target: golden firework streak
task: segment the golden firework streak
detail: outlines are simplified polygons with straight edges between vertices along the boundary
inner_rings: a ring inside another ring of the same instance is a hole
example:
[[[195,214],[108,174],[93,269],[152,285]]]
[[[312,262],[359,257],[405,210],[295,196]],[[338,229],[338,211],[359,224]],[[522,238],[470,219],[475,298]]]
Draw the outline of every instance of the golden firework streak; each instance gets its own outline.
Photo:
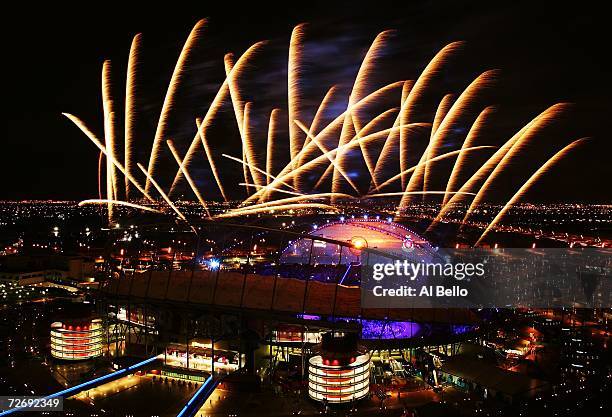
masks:
[[[338,148],[342,149],[341,147],[353,139],[351,132],[357,133],[361,128],[361,124],[358,115],[355,111],[355,104],[365,96],[366,87],[367,81],[375,61],[390,35],[393,31],[384,31],[377,35],[367,52],[361,64],[359,69],[349,97],[347,110],[345,114],[340,135],[339,144]],[[341,149],[336,156],[337,162],[334,166],[332,177],[332,192],[339,192],[341,184],[340,178],[338,176],[339,172],[337,168],[340,167],[344,168],[344,153]],[[351,186],[359,195],[359,190],[354,186],[352,182],[348,182]],[[360,149],[363,155],[363,147],[360,141],[358,141]],[[366,164],[371,177],[373,173],[370,169],[369,165]]]
[[[290,40],[288,62],[288,109],[289,131],[289,138],[290,156],[292,160],[295,158],[300,148],[301,136],[299,129],[293,124],[293,120],[298,119],[302,119],[300,108],[302,97],[300,82],[301,72],[301,62],[303,54],[303,41],[305,24],[302,23],[294,27]]]
[[[293,122],[305,133],[310,137],[311,141],[315,143],[323,153],[323,154],[327,156],[330,162],[341,174],[350,185],[357,191],[358,190],[356,185],[344,171],[341,167],[337,166],[336,162],[334,162],[334,158],[329,156],[329,150],[322,145],[316,138],[316,137],[310,134],[305,126],[298,119]]]
[[[264,185],[265,181],[266,172],[260,169],[253,169],[260,165],[257,159],[257,155],[253,141],[251,129],[251,122],[250,124],[252,109],[252,102],[246,102],[244,110],[244,127],[243,129],[244,133],[245,149],[249,159],[247,161],[250,165],[250,174],[254,181],[255,185]],[[260,174],[263,173],[263,176]]]
[[[542,165],[520,188],[514,195],[504,206],[500,212],[496,216],[493,220],[486,228],[475,244],[474,246],[478,246],[485,237],[501,220],[510,208],[521,199],[533,184],[555,164],[574,148],[576,147],[588,139],[589,138],[582,138],[577,140],[576,140],[566,146],[555,154]]]
[[[147,174],[147,179],[145,189],[148,193],[151,183],[150,178],[154,177],[162,141],[166,133],[168,118],[171,111],[174,105],[175,95],[184,73],[186,63],[194,47],[201,36],[201,32],[206,24],[206,20],[202,19],[197,22],[191,31],[182,49],[176,64],[165,96],[156,130],[148,165]]]
[[[487,176],[495,167],[499,165],[502,159],[517,140],[525,134],[533,134],[539,128],[539,119],[549,117],[557,112],[559,108],[559,103],[550,107],[541,113],[524,126],[507,141],[483,164],[477,170],[461,187],[459,191],[470,191],[474,190],[476,184]],[[464,194],[455,194],[446,204],[442,206],[440,211],[427,230],[431,231],[449,211],[453,208],[455,204],[459,203],[464,200],[460,200]]]
[[[265,207],[272,207],[279,205],[285,205],[285,204],[298,202],[306,200],[314,200],[334,197],[352,199],[356,198],[348,194],[338,193],[334,195],[334,193],[318,193],[314,194],[305,194],[299,195],[295,197],[290,197],[267,202],[245,207],[234,209],[229,212],[232,213],[236,213],[248,210]],[[281,190],[285,193],[287,191]]]
[[[423,179],[423,191],[430,189],[431,177],[431,165],[428,160],[437,156],[441,147],[444,136],[435,134],[448,113],[453,99],[453,94],[446,94],[443,98],[436,112],[431,132],[431,145],[426,152],[426,161]]]
[[[236,212],[229,212],[221,214],[216,216],[216,218],[220,218],[235,217],[247,215],[256,214],[264,212],[268,212],[272,213],[278,211],[294,210],[305,209],[321,209],[334,211],[338,211],[337,208],[330,205],[317,203],[302,203],[300,204],[291,204],[269,207],[265,207],[253,209],[252,210],[246,209],[244,211]]]
[[[206,136],[202,135],[200,137],[209,165],[211,168],[214,177],[221,194],[225,201],[229,201],[226,196],[224,188],[220,180],[216,165],[212,156],[212,152],[207,141]],[[202,122],[198,119],[196,119],[196,125],[198,133],[201,132],[201,126]],[[181,166],[181,171],[187,170],[187,164],[185,164],[185,160],[183,160],[183,164]]]
[[[280,109],[276,108],[271,111],[269,119],[268,131],[266,153],[266,165],[265,169],[266,173],[266,185],[270,184],[271,175],[274,171],[273,166],[274,156],[273,152],[275,143],[275,138],[276,132],[278,128],[278,116]]]
[[[66,117],[74,123],[96,146],[106,157],[108,159],[129,179],[132,183],[145,197],[151,201],[155,200],[145,191],[131,174],[127,173],[123,166],[118,161],[108,154],[106,149],[99,139],[93,133],[79,118],[71,114],[67,113],[61,113]]]
[[[357,109],[368,104],[389,90],[399,87],[403,84],[403,81],[398,81],[386,85],[374,91],[367,96],[357,102],[353,107],[353,109]],[[335,128],[341,125],[347,110],[345,110],[333,120],[315,136],[317,139],[327,134]],[[296,160],[292,159],[280,172],[278,178],[291,173],[293,164]],[[263,188],[245,200],[242,204],[247,204],[253,200],[258,198],[267,190]],[[311,149],[317,146],[312,141],[307,145],[296,156],[296,158],[300,158],[302,153],[311,151]],[[423,125],[420,123],[416,123],[412,125]],[[301,166],[297,169],[301,171]],[[390,129],[389,132],[394,129]]]
[[[233,67],[216,94],[204,117],[199,129],[196,133],[184,158],[183,163],[185,167],[189,166],[199,142],[207,143],[206,137],[207,131],[211,124],[214,117],[217,113],[226,97],[229,92],[228,83],[228,78],[238,75],[249,58],[265,44],[265,42],[257,42],[247,49],[241,56]],[[172,195],[178,183],[182,177],[182,170],[178,169],[168,194]],[[228,201],[223,189],[218,178],[217,170],[211,167],[216,175],[216,181],[219,186],[224,199]],[[212,161],[211,156],[208,162]]]
[[[117,200],[112,200],[112,204],[119,205],[157,213],[162,213],[161,211],[153,208],[125,201]],[[98,204],[102,205],[110,203],[108,199],[87,199],[89,200],[84,200],[78,203],[79,206],[90,204]]]
[[[397,110],[397,108],[393,108],[385,111],[372,119],[356,134],[354,140],[357,140],[361,137],[368,133],[372,130],[372,127],[378,123],[390,114]],[[314,189],[318,189],[330,173],[335,164],[333,159],[330,159],[330,163],[323,175],[319,179],[313,188]],[[366,164],[370,163],[370,167],[371,166],[369,154],[365,151],[369,148],[363,146],[363,156]],[[310,132],[308,136],[311,136]]]
[[[248,146],[245,131],[245,116],[248,111],[248,103],[245,105],[236,82],[235,77],[230,75],[234,66],[233,56],[230,52],[224,56],[225,72],[231,99],[237,123],[241,141],[243,158],[247,162],[243,167],[244,182],[249,184],[249,171],[252,178],[255,179],[252,167],[252,155]],[[248,194],[249,187],[248,185],[246,188]]]
[[[124,153],[124,164],[126,172],[132,174],[133,168],[133,152],[132,152],[134,136],[134,125],[136,109],[135,96],[137,68],[138,64],[140,49],[142,34],[137,34],[133,38],[129,53],[126,84],[125,107],[125,112]],[[127,176],[125,176],[125,200],[130,201],[130,182]]]
[[[226,154],[222,154],[222,156],[237,162],[249,168],[259,172],[265,175],[269,175],[274,181],[278,178],[258,168],[253,166],[249,166],[249,164],[243,160]],[[284,185],[293,189],[294,189],[294,187],[286,182],[280,181],[280,183]],[[259,187],[263,188],[267,187],[260,184],[255,184],[255,187]],[[251,186],[252,185],[247,182],[247,186]]]
[[[141,163],[136,163],[139,168],[147,178],[162,197],[166,202],[181,219],[187,222],[187,220],[182,213],[169,198],[163,190],[157,183],[150,175]]]
[[[112,164],[111,159],[116,159],[115,139],[114,106],[111,89],[111,62],[107,60],[103,62],[102,73],[102,82],[101,86],[102,90],[103,117],[104,123],[104,140],[106,148],[111,156],[106,161],[106,194],[109,201],[108,206],[108,216],[109,224],[113,219],[113,204],[112,202],[115,198],[116,186],[118,182],[114,165]]]
[[[491,115],[494,109],[491,105],[482,111],[478,116],[476,120],[472,125],[461,147],[461,151],[456,159],[447,183],[446,190],[447,194],[444,195],[442,204],[445,205],[448,201],[450,194],[450,192],[456,188],[456,184],[465,164],[466,153],[464,152],[465,148],[471,147],[479,136],[487,118]]]
[[[457,150],[442,154],[436,157],[431,159],[430,162],[434,162],[448,158],[458,154],[463,151],[468,152],[474,150],[496,148],[493,146],[475,146],[477,147],[466,148],[462,150]],[[379,189],[384,188],[384,187],[401,178],[402,175],[410,173],[423,166],[426,164],[426,161],[421,161],[416,165],[409,168],[404,171],[397,174],[387,180],[379,186]],[[403,195],[407,193],[414,194],[413,190],[408,190],[405,192],[398,195]]]
[[[99,153],[98,166],[98,191],[99,199],[102,199],[102,173],[103,167],[102,169],[103,164],[104,154],[101,150]]]
[[[317,110],[311,124],[309,130],[308,128],[309,135],[316,135],[316,133],[320,127],[319,125],[325,111],[329,106],[331,99],[337,90],[337,86],[332,86],[326,93]],[[309,157],[309,154],[305,150],[306,146],[310,143],[310,138],[308,135],[305,140],[301,151],[302,155],[298,160],[298,167],[302,164],[305,159]]]
[[[450,109],[441,122],[438,129],[431,137],[426,150],[421,157],[421,160],[427,161],[427,154],[429,150],[435,147],[437,148],[445,136],[450,132],[451,128],[457,121],[463,113],[472,103],[478,92],[483,88],[489,85],[496,75],[497,71],[491,70],[483,73],[470,83],[453,104]],[[415,191],[421,179],[421,174],[411,176],[406,191]],[[405,208],[409,201],[408,195],[400,201],[399,210]]]
[[[205,201],[201,195],[195,183],[191,177],[189,173],[182,165],[182,161],[171,139],[168,139],[166,142],[174,158],[178,165],[183,171],[184,176],[191,188],[198,200],[205,210],[208,217],[210,217],[210,213],[208,209],[207,205]]]
[[[375,164],[374,171],[371,181],[370,191],[373,189],[377,191],[379,187],[378,182],[379,171],[382,170],[384,163],[390,158],[390,154],[393,148],[394,143],[398,140],[400,133],[399,131],[393,131],[389,133],[383,145],[383,147],[379,155]],[[404,118],[405,110],[407,103],[407,97],[415,82],[410,80],[403,83],[402,88],[400,106],[400,110],[393,124],[393,128],[401,124],[401,119]]]
[[[454,42],[447,45],[438,52],[425,68],[416,81],[414,85],[410,90],[406,98],[404,110],[401,115],[400,124],[405,125],[410,123],[413,107],[418,100],[422,95],[433,78],[447,61],[450,56],[458,51],[463,46],[463,42]],[[400,159],[400,171],[404,171],[409,163],[405,156],[408,155],[408,136],[400,131],[400,144],[399,149]],[[401,184],[402,190],[406,189],[407,176],[403,176]]]
[[[562,112],[568,108],[568,104],[564,103],[559,103],[550,107],[541,114],[530,124],[529,128],[514,141],[512,142],[508,151],[503,156],[500,161],[495,167],[478,191],[474,199],[466,212],[462,223],[465,224],[474,209],[480,204],[484,197],[486,192],[499,174],[504,170],[514,155],[518,153],[526,143],[532,140],[540,129],[544,128]]]

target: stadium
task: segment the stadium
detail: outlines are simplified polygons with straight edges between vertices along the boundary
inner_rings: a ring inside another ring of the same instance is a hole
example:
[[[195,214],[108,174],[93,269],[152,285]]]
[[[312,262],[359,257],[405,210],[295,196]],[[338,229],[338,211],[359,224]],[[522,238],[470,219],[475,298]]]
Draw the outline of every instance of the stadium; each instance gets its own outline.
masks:
[[[392,364],[398,377],[407,373],[419,361],[430,361],[437,355],[450,356],[459,352],[463,343],[476,337],[480,320],[472,311],[464,309],[362,309],[360,285],[361,267],[377,259],[431,259],[436,256],[436,249],[418,234],[391,219],[381,220],[379,216],[343,217],[320,223],[280,230],[262,226],[209,223],[199,225],[193,258],[184,256],[176,250],[168,250],[174,257],[158,257],[160,263],[143,266],[157,257],[129,247],[114,247],[115,270],[101,288],[101,315],[108,318],[109,340],[119,341],[118,350],[125,353],[167,353],[168,342],[172,344],[172,360],[166,372],[194,379],[193,363],[202,363],[202,370],[245,369],[247,374],[277,380],[289,366],[307,381],[309,361],[318,350],[321,342],[328,334],[349,336],[359,340],[362,361],[371,359],[373,376],[383,377],[382,366]],[[171,229],[174,243],[187,238]],[[217,363],[222,351],[223,358],[232,357],[235,363]],[[155,237],[161,241],[162,227],[155,225]],[[328,398],[356,399],[335,393]],[[326,371],[323,362],[315,361],[320,372]],[[319,401],[328,397],[318,392],[313,398]],[[129,253],[136,253],[139,259],[129,259]],[[140,233],[146,237],[146,231],[140,226]]]

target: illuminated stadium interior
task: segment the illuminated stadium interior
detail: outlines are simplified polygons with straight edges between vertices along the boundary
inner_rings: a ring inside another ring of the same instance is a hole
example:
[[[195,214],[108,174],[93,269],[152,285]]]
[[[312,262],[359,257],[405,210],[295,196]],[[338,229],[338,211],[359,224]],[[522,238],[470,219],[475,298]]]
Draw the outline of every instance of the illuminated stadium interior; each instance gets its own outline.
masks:
[[[374,249],[394,257],[405,257],[406,253],[403,249],[407,246],[419,248],[425,252],[432,252],[433,248],[427,241],[411,230],[389,219],[383,220],[377,217],[373,219],[367,218],[358,219],[354,218],[325,223],[321,225],[314,225],[310,235],[346,242],[352,245],[354,250],[348,249],[336,244],[303,238],[298,239],[290,243],[284,251],[280,263],[289,264],[309,264],[338,265],[362,262],[360,249],[365,248]]]

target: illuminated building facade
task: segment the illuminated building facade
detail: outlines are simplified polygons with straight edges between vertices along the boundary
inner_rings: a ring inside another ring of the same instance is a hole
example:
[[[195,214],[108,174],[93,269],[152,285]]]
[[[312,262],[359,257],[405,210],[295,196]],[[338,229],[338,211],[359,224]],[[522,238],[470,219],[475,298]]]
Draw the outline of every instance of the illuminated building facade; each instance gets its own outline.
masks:
[[[100,319],[85,320],[66,322],[55,322],[51,324],[51,353],[54,358],[65,360],[84,360],[94,358],[102,355],[103,349],[103,325]]]
[[[368,395],[369,391],[371,362],[369,353],[357,345],[357,336],[352,334],[339,336],[329,333],[324,335],[319,354],[310,358],[309,363],[309,396],[314,400],[331,403],[344,403],[358,400]]]

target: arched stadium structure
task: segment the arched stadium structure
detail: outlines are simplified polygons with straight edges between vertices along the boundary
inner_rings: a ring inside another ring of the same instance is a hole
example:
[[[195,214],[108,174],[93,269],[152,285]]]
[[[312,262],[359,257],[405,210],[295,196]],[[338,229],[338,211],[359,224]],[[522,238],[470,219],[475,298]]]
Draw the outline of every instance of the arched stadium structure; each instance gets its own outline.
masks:
[[[213,269],[192,268],[179,270],[118,271],[100,287],[102,296],[115,306],[129,303],[150,305],[150,311],[163,308],[192,310],[201,312],[212,311],[246,315],[252,318],[274,319],[276,323],[306,324],[311,327],[360,329],[362,338],[371,341],[370,345],[399,346],[434,343],[449,343],[453,340],[461,339],[477,327],[480,320],[472,311],[465,309],[426,309],[422,308],[384,309],[362,308],[359,281],[359,264],[378,256],[396,258],[416,256],[436,256],[434,248],[424,239],[409,229],[396,223],[374,219],[353,219],[325,223],[313,229],[311,234],[306,234],[245,225],[209,225],[218,228],[238,228],[259,234],[263,232],[281,234],[285,243],[278,262],[230,269],[219,268]],[[364,247],[356,248],[355,238],[364,239],[367,243]],[[407,239],[416,250],[403,250]]]
[[[373,255],[383,256],[388,255],[390,259],[402,259],[416,256],[430,258],[435,257],[435,251],[429,242],[408,228],[390,220],[385,220],[365,218],[359,219],[352,218],[347,220],[342,219],[338,221],[328,222],[321,225],[313,225],[313,231],[308,235],[344,242],[349,246],[340,245],[321,240],[314,240],[310,238],[302,238],[292,241],[284,250],[281,259],[281,263],[288,264],[334,264],[367,263]],[[371,251],[355,250],[361,247],[371,249]]]

